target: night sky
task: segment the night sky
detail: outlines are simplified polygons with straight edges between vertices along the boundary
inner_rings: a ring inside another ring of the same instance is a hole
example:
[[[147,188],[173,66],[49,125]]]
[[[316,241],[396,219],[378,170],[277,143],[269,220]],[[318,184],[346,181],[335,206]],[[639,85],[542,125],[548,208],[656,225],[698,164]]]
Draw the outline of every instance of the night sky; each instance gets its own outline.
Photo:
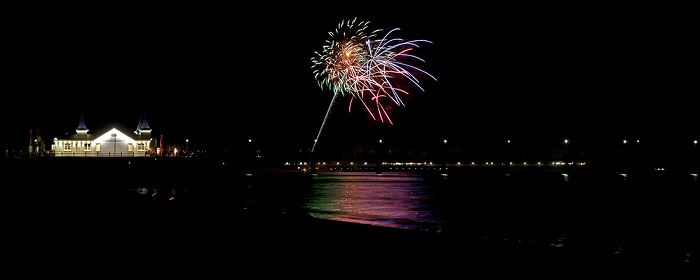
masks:
[[[312,74],[310,59],[322,46],[341,19],[369,20],[371,29],[401,28],[396,37],[432,40],[434,44],[424,44],[415,52],[428,62],[419,65],[439,80],[422,79],[426,93],[414,88],[404,100],[407,106],[390,110],[395,126],[376,124],[356,101],[348,114],[348,98],[338,101],[320,142],[365,145],[379,137],[411,145],[440,142],[445,138],[458,142],[473,138],[498,140],[507,139],[608,139],[663,138],[685,140],[699,137],[696,70],[698,64],[695,19],[686,16],[682,8],[637,7],[529,6],[465,6],[454,2],[453,6],[436,5],[407,7],[398,11],[383,7],[352,10],[321,5],[311,8],[270,4],[212,7],[22,7],[12,11],[3,33],[2,149],[26,149],[29,128],[39,129],[44,140],[75,133],[82,107],[88,129],[93,130],[115,123],[135,130],[141,110],[145,110],[154,135],[164,134],[166,143],[183,143],[187,137],[192,147],[215,149],[246,144],[248,139],[281,149],[308,149],[312,144],[333,95],[320,89]]]

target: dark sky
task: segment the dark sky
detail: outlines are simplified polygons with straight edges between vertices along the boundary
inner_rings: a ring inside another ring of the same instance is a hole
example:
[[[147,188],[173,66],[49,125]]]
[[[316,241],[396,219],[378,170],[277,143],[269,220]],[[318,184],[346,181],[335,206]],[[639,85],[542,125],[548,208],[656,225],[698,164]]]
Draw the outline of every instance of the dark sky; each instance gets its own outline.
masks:
[[[91,131],[116,122],[134,130],[141,110],[145,109],[155,134],[164,134],[167,142],[207,143],[206,148],[240,145],[250,138],[285,150],[311,146],[333,95],[319,88],[310,70],[313,51],[320,51],[328,35],[341,19],[369,20],[371,29],[402,28],[396,37],[433,40],[415,51],[428,62],[420,65],[439,80],[423,79],[424,92],[414,88],[405,100],[407,107],[390,110],[395,126],[375,124],[358,105],[348,114],[348,98],[339,100],[320,141],[362,145],[379,137],[416,145],[446,138],[464,141],[469,138],[501,139],[658,137],[687,138],[698,137],[696,69],[698,64],[696,34],[697,20],[682,12],[684,8],[588,6],[448,6],[431,3],[397,10],[385,7],[351,10],[327,6],[310,7],[282,6],[265,3],[255,6],[198,7],[180,6],[158,7],[25,7],[14,9],[3,34],[2,149],[25,149],[29,128],[39,128],[46,139],[74,132],[79,120],[80,108],[84,108],[87,126]]]

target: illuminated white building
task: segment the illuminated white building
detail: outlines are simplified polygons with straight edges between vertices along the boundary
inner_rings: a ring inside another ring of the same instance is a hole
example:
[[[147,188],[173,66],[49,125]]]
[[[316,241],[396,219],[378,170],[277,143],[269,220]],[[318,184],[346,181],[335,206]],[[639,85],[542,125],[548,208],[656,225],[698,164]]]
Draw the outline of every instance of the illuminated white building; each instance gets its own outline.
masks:
[[[109,127],[95,134],[89,134],[83,118],[81,115],[80,122],[75,134],[65,139],[54,138],[53,155],[57,157],[143,157],[148,156],[152,153],[151,148],[151,130],[144,116],[140,121],[136,129],[133,134],[126,133],[115,127]]]

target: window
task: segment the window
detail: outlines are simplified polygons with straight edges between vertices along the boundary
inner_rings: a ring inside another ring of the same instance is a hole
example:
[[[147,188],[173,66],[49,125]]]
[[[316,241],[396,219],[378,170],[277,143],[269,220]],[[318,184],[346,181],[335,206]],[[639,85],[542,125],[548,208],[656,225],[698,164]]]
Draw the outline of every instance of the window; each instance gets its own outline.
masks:
[[[84,143],[84,151],[91,151],[91,143]]]
[[[71,151],[71,143],[69,142],[65,142],[64,145],[64,151]]]
[[[100,152],[101,150],[101,144],[99,143],[97,143],[95,147],[97,152]]]
[[[144,151],[145,149],[145,143],[138,143],[137,146],[137,150],[140,151]]]
[[[128,143],[128,151],[133,151],[133,143]]]

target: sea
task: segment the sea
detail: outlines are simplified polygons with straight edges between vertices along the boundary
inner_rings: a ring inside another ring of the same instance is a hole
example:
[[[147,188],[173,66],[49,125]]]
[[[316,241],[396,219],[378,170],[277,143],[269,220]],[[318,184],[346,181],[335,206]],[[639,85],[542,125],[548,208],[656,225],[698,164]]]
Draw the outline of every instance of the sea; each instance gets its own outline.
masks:
[[[20,176],[4,185],[6,226],[16,232],[15,241],[41,240],[42,244],[64,244],[63,239],[75,241],[84,238],[100,243],[106,240],[124,240],[143,245],[159,243],[164,247],[198,244],[202,240],[229,239],[232,232],[255,232],[243,235],[254,240],[259,232],[286,234],[291,231],[309,233],[308,228],[322,229],[326,225],[332,225],[337,231],[368,232],[418,233],[422,236],[449,236],[450,240],[465,240],[473,244],[481,242],[499,242],[517,249],[519,245],[555,250],[602,260],[682,263],[698,263],[698,202],[700,183],[697,174],[667,171],[630,173],[576,171],[568,172],[527,172],[421,173],[399,172],[333,172],[312,174],[273,172],[241,173],[219,162],[193,165],[169,162],[156,165],[133,160],[89,162],[85,160],[56,166],[55,161],[38,164],[23,162],[10,168],[4,161],[5,177]]]

